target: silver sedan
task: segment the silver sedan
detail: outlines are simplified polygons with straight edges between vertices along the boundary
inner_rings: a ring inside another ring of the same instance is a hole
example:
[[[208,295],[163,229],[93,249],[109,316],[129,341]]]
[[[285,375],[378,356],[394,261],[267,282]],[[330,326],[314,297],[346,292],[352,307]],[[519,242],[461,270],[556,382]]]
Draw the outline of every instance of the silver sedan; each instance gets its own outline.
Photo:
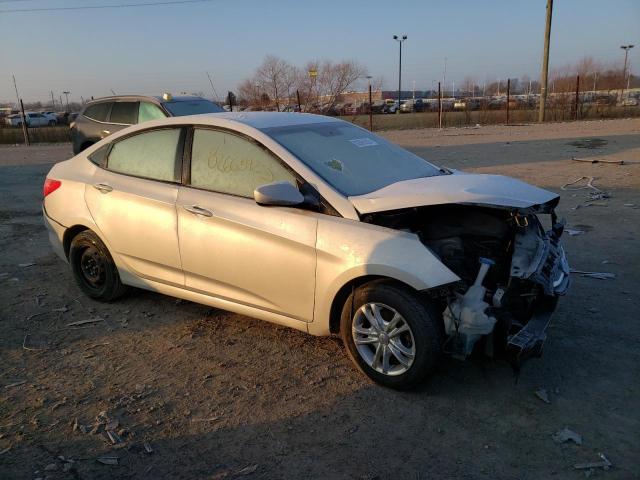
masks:
[[[318,335],[340,334],[355,365],[376,382],[394,388],[411,388],[432,371],[443,351],[461,358],[494,349],[518,365],[526,357],[540,353],[552,310],[568,286],[568,266],[560,242],[563,226],[554,213],[558,195],[503,176],[466,174],[438,167],[355,125],[327,117],[304,114],[251,112],[215,114],[162,119],[127,128],[103,140],[69,160],[55,165],[45,180],[43,210],[53,250],[69,264],[78,285],[91,299],[112,302],[133,286],[244,314]],[[550,215],[551,230],[545,231],[537,215]]]

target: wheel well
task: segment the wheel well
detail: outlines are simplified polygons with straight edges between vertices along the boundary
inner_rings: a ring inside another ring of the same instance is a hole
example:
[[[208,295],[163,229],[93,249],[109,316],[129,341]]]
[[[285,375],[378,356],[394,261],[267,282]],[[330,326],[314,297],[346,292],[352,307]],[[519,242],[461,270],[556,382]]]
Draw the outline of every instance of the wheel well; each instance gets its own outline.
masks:
[[[83,225],[76,225],[71,227],[66,230],[63,236],[63,246],[65,255],[67,258],[69,257],[70,245],[74,237],[81,232],[85,230],[89,230],[89,228]]]
[[[368,276],[359,277],[351,280],[341,288],[335,296],[332,303],[330,313],[330,332],[334,334],[338,334],[340,330],[340,325],[342,310],[345,303],[352,291],[368,283],[374,282],[381,282],[398,285],[403,288],[411,290],[413,292],[417,292],[414,288],[398,280],[388,277],[373,275],[366,275]]]

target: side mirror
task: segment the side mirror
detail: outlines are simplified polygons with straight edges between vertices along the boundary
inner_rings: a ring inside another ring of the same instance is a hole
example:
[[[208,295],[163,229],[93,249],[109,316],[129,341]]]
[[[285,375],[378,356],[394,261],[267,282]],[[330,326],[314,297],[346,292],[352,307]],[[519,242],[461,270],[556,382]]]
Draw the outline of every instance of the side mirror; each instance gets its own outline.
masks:
[[[290,183],[285,181],[280,182],[276,182],[258,187],[254,190],[254,198],[257,204],[268,206],[294,206],[302,204],[304,201],[304,197],[298,189]]]

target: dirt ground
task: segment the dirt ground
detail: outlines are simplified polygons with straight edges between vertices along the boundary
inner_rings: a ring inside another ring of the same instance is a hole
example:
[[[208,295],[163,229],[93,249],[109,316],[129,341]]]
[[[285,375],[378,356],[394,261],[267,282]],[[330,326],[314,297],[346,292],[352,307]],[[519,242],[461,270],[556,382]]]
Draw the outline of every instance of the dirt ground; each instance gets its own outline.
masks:
[[[375,386],[351,366],[336,338],[319,338],[238,315],[140,290],[113,304],[91,302],[75,286],[67,266],[50,251],[42,223],[40,207],[42,182],[52,163],[70,157],[70,145],[0,147],[0,478],[52,479],[155,478],[243,478],[432,479],[436,478],[495,479],[585,478],[573,464],[600,461],[600,452],[614,464],[609,470],[593,470],[594,479],[640,479],[640,294],[640,119],[558,124],[388,132],[384,135],[436,163],[465,170],[511,175],[562,194],[559,211],[570,227],[585,233],[563,238],[573,269],[615,273],[615,279],[601,280],[574,275],[571,291],[560,303],[542,359],[527,362],[518,379],[503,360],[478,359],[464,363],[444,358],[437,373],[416,391],[400,393]],[[562,185],[583,176],[595,177],[594,185],[611,195],[587,207],[588,190],[561,190]],[[566,427],[582,435],[582,444],[555,443],[551,435]],[[105,425],[119,436],[122,443],[111,444]],[[543,402],[533,392],[545,388],[550,403]],[[571,161],[571,157],[601,161],[597,163]],[[91,319],[99,321],[75,326],[68,324]]]

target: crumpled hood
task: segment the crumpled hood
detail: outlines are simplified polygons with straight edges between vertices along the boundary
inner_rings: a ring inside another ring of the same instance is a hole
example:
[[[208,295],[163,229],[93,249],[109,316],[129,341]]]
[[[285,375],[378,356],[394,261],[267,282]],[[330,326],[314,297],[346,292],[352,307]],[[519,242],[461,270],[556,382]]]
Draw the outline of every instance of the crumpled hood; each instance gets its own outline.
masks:
[[[348,197],[359,213],[364,214],[413,207],[446,204],[469,204],[507,208],[528,209],[540,213],[547,213],[557,205],[559,198],[557,194],[531,185],[510,177],[485,174],[469,174],[457,171],[451,174],[401,181],[367,194]]]

